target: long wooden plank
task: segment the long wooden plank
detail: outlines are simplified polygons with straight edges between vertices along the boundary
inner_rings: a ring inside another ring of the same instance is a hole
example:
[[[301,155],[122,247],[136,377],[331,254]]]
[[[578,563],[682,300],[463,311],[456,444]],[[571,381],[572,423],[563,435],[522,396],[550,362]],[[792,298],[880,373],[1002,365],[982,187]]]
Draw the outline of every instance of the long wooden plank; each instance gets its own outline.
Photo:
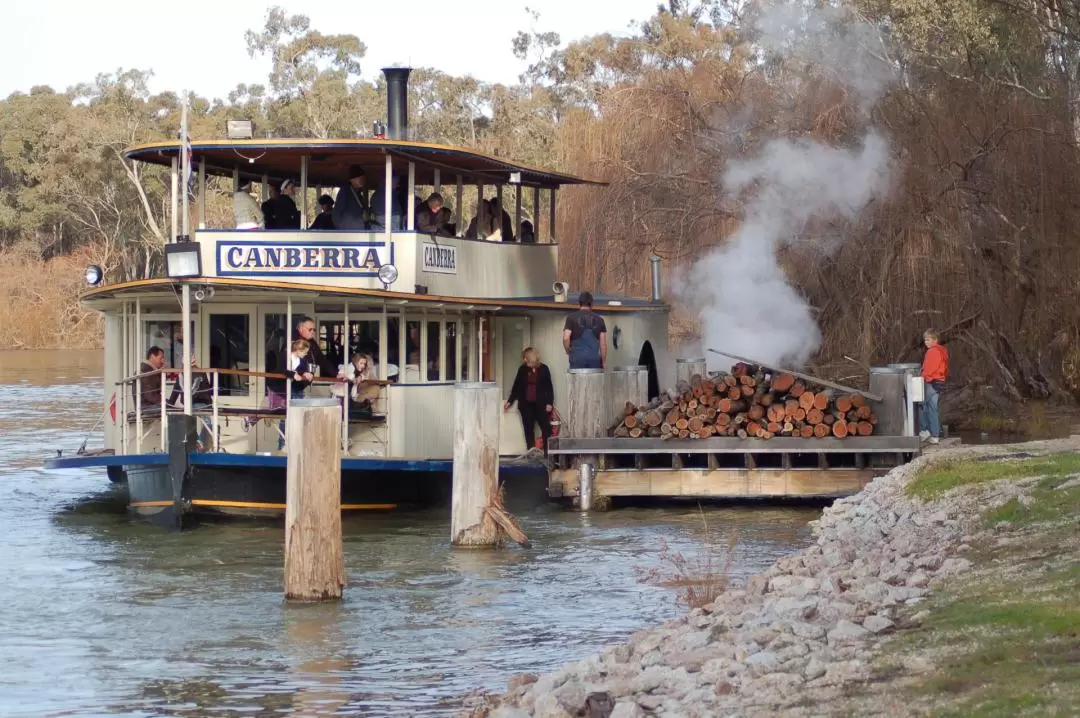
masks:
[[[868,399],[878,402],[884,401],[882,396],[859,389],[816,377],[790,369],[768,364],[760,361],[739,356],[709,348],[708,351],[737,361],[760,366],[777,372],[786,373],[817,384],[843,392],[860,394]]]
[[[603,471],[596,474],[594,480],[594,492],[600,496],[641,497],[728,498],[831,498],[851,495],[860,491],[874,478],[884,472],[867,469],[793,470],[702,469],[675,471],[662,469],[641,471],[630,470]],[[551,473],[550,486],[559,490],[551,495],[574,496],[578,490],[578,472],[573,470],[556,470]]]
[[[560,436],[551,439],[548,453],[559,455],[588,454],[654,454],[751,453],[764,454],[787,453],[887,453],[904,452],[917,453],[921,447],[919,437],[885,436],[851,437],[839,439],[833,437],[806,439],[791,437],[775,437],[769,440],[752,438],[718,437],[696,440],[666,440],[658,438],[616,438],[612,437],[581,439]]]

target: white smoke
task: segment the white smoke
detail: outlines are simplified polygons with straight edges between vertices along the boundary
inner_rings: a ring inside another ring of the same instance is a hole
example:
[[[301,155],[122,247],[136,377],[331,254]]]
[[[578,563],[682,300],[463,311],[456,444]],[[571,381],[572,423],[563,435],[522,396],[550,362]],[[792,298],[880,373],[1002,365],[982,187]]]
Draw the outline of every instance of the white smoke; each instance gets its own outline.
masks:
[[[811,220],[837,218],[852,220],[874,199],[886,195],[890,185],[890,159],[888,143],[881,134],[868,130],[857,148],[834,148],[809,139],[768,141],[755,158],[729,163],[722,177],[725,195],[745,198],[745,215],[739,230],[722,245],[695,263],[679,286],[681,304],[696,311],[701,322],[702,345],[773,364],[802,366],[820,346],[821,334],[808,303],[789,283],[775,254],[779,248],[799,241],[797,237]],[[875,36],[870,27],[847,21],[836,11],[781,5],[768,8],[757,22],[758,43],[765,51],[812,65],[844,86],[865,114],[882,95],[893,73],[872,54],[869,44]],[[731,360],[709,353],[711,367],[730,366]]]

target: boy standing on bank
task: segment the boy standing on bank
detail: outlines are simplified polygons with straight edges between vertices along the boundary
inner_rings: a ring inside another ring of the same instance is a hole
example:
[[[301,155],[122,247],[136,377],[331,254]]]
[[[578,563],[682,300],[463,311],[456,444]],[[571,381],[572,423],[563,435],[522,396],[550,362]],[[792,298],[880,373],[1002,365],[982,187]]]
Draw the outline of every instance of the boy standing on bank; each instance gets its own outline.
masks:
[[[948,350],[939,341],[939,332],[929,328],[924,334],[924,343],[926,347],[921,373],[925,385],[924,398],[920,408],[921,438],[931,444],[939,443],[941,432],[940,409],[940,393],[948,376]]]

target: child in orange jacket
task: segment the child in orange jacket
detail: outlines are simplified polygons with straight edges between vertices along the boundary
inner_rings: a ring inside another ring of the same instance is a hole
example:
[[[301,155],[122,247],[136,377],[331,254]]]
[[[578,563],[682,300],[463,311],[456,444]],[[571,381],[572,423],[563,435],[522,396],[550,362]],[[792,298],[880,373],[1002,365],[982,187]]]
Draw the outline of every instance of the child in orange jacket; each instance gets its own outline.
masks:
[[[921,374],[925,384],[924,399],[920,407],[921,438],[931,444],[938,444],[941,433],[940,410],[940,393],[948,376],[948,350],[939,341],[939,335],[934,329],[928,329],[924,334],[924,343],[927,349],[923,360]]]

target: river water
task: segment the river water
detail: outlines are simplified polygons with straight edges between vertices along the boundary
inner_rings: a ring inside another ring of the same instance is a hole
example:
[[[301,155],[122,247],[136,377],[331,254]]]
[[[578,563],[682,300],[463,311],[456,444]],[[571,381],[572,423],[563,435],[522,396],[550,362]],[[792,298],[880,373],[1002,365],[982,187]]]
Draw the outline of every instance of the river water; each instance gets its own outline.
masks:
[[[124,514],[123,488],[111,486],[103,470],[44,472],[40,461],[60,447],[70,454],[89,435],[88,447],[100,446],[101,368],[99,353],[23,353],[0,354],[0,716],[87,716],[456,715],[470,691],[502,691],[513,673],[546,671],[596,652],[636,630],[677,616],[674,590],[640,582],[640,570],[667,565],[660,553],[664,544],[695,562],[706,555],[702,516],[696,506],[660,509],[625,509],[586,516],[545,506],[518,516],[535,546],[531,550],[451,551],[448,509],[413,513],[370,514],[345,520],[344,535],[348,583],[341,603],[317,606],[287,606],[282,599],[283,536],[280,525],[247,522],[207,525],[178,534],[134,522]],[[809,542],[808,522],[820,514],[812,508],[706,507],[712,533],[740,532],[733,575],[744,578]]]

